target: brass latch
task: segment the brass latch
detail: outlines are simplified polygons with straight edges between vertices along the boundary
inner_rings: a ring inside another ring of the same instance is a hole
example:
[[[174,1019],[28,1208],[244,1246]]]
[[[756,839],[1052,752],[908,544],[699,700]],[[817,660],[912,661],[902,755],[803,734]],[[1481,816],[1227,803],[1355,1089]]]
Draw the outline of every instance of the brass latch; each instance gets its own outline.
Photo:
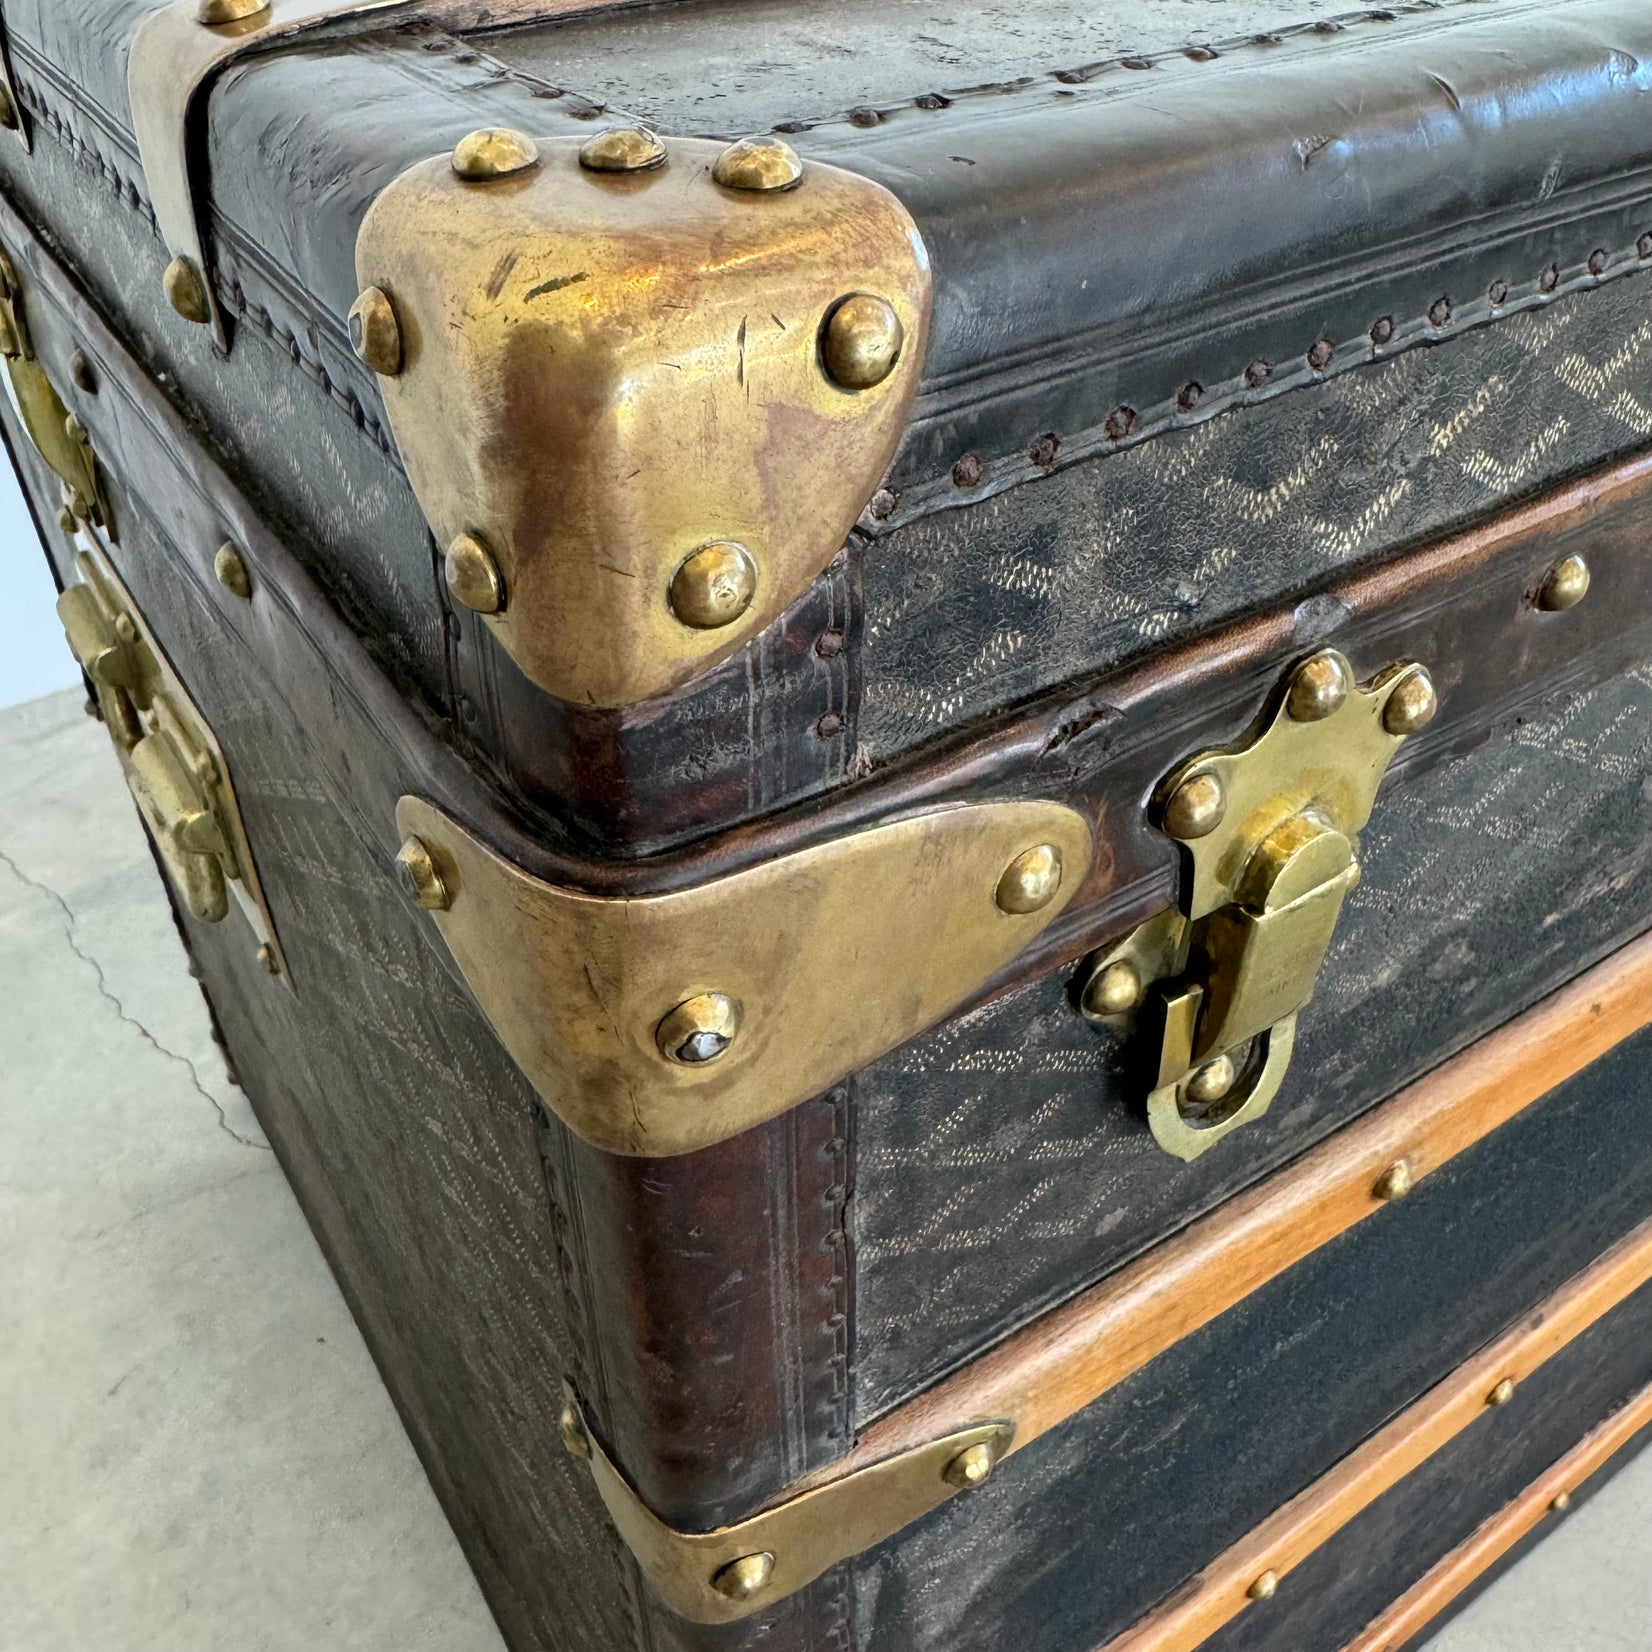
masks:
[[[82,552],[77,561],[81,581],[66,588],[56,604],[71,650],[95,690],[98,711],[116,747],[130,789],[178,899],[195,918],[211,924],[224,920],[234,896],[256,935],[260,959],[271,974],[285,975],[285,964],[257,876],[221,749],[106,559],[96,552]]]
[[[1346,658],[1326,649],[1296,668],[1263,732],[1238,750],[1200,754],[1167,777],[1155,802],[1155,824],[1185,849],[1181,901],[1090,962],[1081,991],[1081,1008],[1094,1021],[1125,1024],[1138,1047],[1146,1073],[1148,1121],[1156,1139],[1169,1153],[1190,1161],[1240,1125],[1263,1115],[1279,1088],[1291,1056],[1297,1015],[1311,998],[1344,898],[1359,880],[1356,834],[1367,822],[1382,778],[1401,741],[1431,720],[1437,703],[1432,680],[1421,664],[1397,664],[1358,688]]]

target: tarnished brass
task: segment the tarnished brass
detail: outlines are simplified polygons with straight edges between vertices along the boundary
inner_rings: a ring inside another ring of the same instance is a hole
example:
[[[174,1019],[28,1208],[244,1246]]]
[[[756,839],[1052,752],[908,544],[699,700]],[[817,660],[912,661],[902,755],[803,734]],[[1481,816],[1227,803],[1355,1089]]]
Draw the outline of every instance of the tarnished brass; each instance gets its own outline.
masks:
[[[1400,1160],[1383,1171],[1373,1186],[1373,1195],[1380,1200],[1391,1202],[1406,1197],[1414,1186],[1414,1174],[1409,1161]]]
[[[101,550],[94,548],[78,556],[79,581],[68,586],[58,600],[58,612],[75,658],[94,686],[100,717],[115,744],[128,783],[169,880],[185,908],[199,920],[215,924],[227,917],[232,897],[245,916],[271,972],[285,976],[285,965],[245,834],[223,752]]]
[[[234,595],[245,601],[251,598],[251,578],[244,559],[234,545],[226,542],[214,555],[214,573],[219,582]]]
[[[486,128],[471,132],[459,141],[451,155],[451,169],[459,178],[474,182],[511,176],[530,169],[539,163],[539,150],[535,140],[527,134],[512,128]]]
[[[970,1489],[983,1483],[990,1477],[997,1463],[1001,1442],[993,1441],[980,1441],[959,1452],[947,1465],[943,1475],[949,1483],[961,1489]]]
[[[749,607],[756,594],[758,572],[746,547],[729,541],[718,541],[697,550],[683,562],[673,577],[669,595],[672,612],[685,624],[703,630],[720,628],[736,621]]]
[[[733,1525],[703,1533],[677,1532],[646,1507],[580,1418],[577,1437],[607,1511],[652,1588],[666,1606],[691,1622],[711,1624],[733,1622],[796,1592],[838,1562],[876,1545],[954,1496],[980,1484],[987,1474],[954,1477],[949,1470],[978,1447],[985,1453],[969,1460],[994,1462],[1014,1437],[1011,1422],[991,1421],[946,1435],[802,1492]]]
[[[1499,1407],[1508,1403],[1513,1397],[1516,1385],[1513,1378],[1506,1377],[1498,1381],[1486,1396],[1486,1405],[1493,1407]]]
[[[1063,870],[1060,846],[1053,844],[1038,844],[1019,853],[1005,869],[995,891],[996,904],[1004,913],[1025,914],[1039,911],[1051,901],[1061,887]]]
[[[1383,774],[1405,734],[1429,721],[1436,703],[1432,682],[1419,664],[1396,665],[1357,690],[1347,660],[1327,649],[1295,668],[1259,734],[1233,751],[1201,753],[1165,780],[1160,824],[1185,849],[1180,903],[1090,961],[1080,991],[1080,1007],[1092,1020],[1124,1023],[1143,1045],[1149,1127],[1165,1150],[1188,1160],[1266,1111],[1288,1068],[1298,1014],[1311,996],[1344,899],[1359,877],[1355,836],[1367,821]],[[1124,985],[1131,979],[1152,985],[1131,997]]]
[[[423,800],[404,797],[396,814],[402,836],[420,838],[451,902],[432,919],[501,1040],[546,1103],[578,1133],[609,1151],[662,1157],[723,1140],[788,1109],[913,1036],[976,992],[1043,931],[1081,881],[1092,853],[1089,826],[1076,811],[1051,802],[998,802],[939,809],[863,829],[680,891],[630,898],[588,896],[532,878]],[[1004,868],[1031,844],[1053,848],[1067,872],[1065,883],[1036,911],[1009,914],[994,899]]]
[[[648,170],[665,164],[668,157],[667,147],[653,131],[642,127],[619,127],[603,131],[585,142],[579,152],[580,164],[588,170],[599,172],[635,172]]]
[[[743,138],[718,154],[712,169],[714,182],[731,189],[765,193],[793,188],[803,179],[803,165],[795,151],[777,136]]]
[[[441,157],[410,167],[376,199],[356,245],[358,283],[395,295],[402,369],[381,388],[412,486],[440,545],[465,532],[482,538],[494,558],[509,602],[486,619],[491,632],[533,682],[571,702],[611,708],[649,698],[690,679],[729,655],[792,603],[835,555],[889,463],[919,378],[930,298],[929,261],[906,210],[877,183],[824,164],[808,163],[793,189],[760,197],[712,182],[720,144],[670,136],[670,164],[641,171],[591,171],[574,137],[539,139],[539,165],[495,185],[471,186]],[[823,372],[819,340],[828,315],[845,293],[866,290],[890,306],[905,343],[882,381],[848,395]],[[708,546],[740,546],[751,564],[751,598],[734,614],[744,581],[716,579],[717,599],[704,609],[684,586],[692,560]]]
[[[499,614],[506,606],[506,592],[496,561],[486,545],[474,533],[464,532],[456,536],[447,550],[444,567],[446,583],[454,598],[464,606],[484,614]]]
[[[266,11],[270,8],[271,0],[197,0],[196,14],[198,21],[204,25],[213,26],[236,22]]]
[[[183,319],[197,325],[209,325],[212,319],[212,311],[205,279],[199,265],[191,257],[180,255],[171,260],[163,274],[163,290],[171,308]]]
[[[4,84],[0,82],[0,127],[10,131],[16,131],[20,122],[19,111],[10,91]]]
[[[880,384],[897,365],[905,337],[900,322],[892,306],[879,296],[861,293],[848,296],[830,311],[823,330],[821,347],[823,364],[832,381],[846,390],[858,391]]]
[[[450,903],[450,896],[427,846],[417,836],[409,836],[402,844],[396,858],[397,868],[406,889],[419,906],[432,911],[446,910]]]
[[[283,0],[244,11],[246,0],[204,0],[205,5],[223,6],[232,19],[221,23],[203,16],[203,0],[171,0],[145,15],[132,35],[127,52],[128,96],[146,190],[158,230],[174,261],[165,285],[169,302],[187,319],[209,322],[219,349],[228,350],[228,331],[209,281],[204,221],[195,197],[195,180],[206,173],[204,157],[190,154],[196,104],[217,75],[242,55],[321,24],[356,16],[411,8],[415,0]],[[180,258],[188,263],[200,296],[200,317],[180,305],[185,277],[171,273]]]
[[[387,294],[377,287],[368,287],[360,293],[349,313],[348,326],[352,347],[357,355],[372,371],[381,376],[392,376],[400,371],[402,356],[401,334],[393,303]]]
[[[1582,601],[1589,589],[1591,576],[1587,563],[1581,555],[1571,554],[1560,561],[1547,573],[1539,593],[1538,606],[1545,611],[1564,611]]]

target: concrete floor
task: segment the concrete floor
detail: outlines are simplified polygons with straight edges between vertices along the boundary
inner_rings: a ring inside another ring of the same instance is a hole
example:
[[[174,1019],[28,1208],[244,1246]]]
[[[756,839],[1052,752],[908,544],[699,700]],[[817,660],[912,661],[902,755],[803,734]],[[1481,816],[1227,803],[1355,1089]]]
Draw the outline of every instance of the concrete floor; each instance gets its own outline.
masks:
[[[113,757],[76,692],[0,711],[0,1255],[0,1646],[11,1652],[497,1652],[503,1646],[322,1259],[240,1092],[229,1082]],[[1630,1468],[1435,1640],[1432,1652],[1645,1652],[1652,1647],[1652,1452]]]

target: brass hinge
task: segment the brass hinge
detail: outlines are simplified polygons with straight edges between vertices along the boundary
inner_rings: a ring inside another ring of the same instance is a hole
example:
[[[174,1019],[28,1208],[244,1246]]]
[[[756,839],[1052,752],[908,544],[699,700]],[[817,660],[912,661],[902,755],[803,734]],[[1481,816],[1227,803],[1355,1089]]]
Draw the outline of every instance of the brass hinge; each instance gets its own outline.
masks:
[[[1004,1421],[985,1422],[941,1437],[803,1491],[736,1524],[708,1532],[681,1532],[665,1524],[646,1506],[589,1431],[574,1392],[568,1388],[561,1433],[569,1452],[586,1460],[611,1519],[661,1601],[684,1618],[697,1623],[723,1623],[741,1619],[801,1589],[833,1565],[880,1543],[955,1495],[984,1483],[1013,1440],[1014,1425]]]
[[[1080,1006],[1092,1020],[1123,1025],[1136,1042],[1144,1071],[1149,1125],[1162,1148],[1188,1161],[1269,1108],[1290,1062],[1298,1012],[1309,1002],[1344,899],[1359,877],[1356,834],[1368,821],[1383,774],[1405,737],[1428,723],[1437,705],[1428,671],[1418,664],[1395,665],[1358,688],[1346,658],[1328,648],[1296,668],[1263,730],[1240,749],[1199,755],[1167,776],[1154,805],[1156,825],[1184,848],[1181,902],[1089,961]]]
[[[539,880],[501,856],[426,801],[407,797],[398,806],[402,873],[418,903],[429,912],[496,1033],[547,1105],[581,1136],[612,1152],[650,1156],[680,1154],[731,1137],[807,1099],[922,1030],[978,990],[1044,930],[1084,879],[1092,852],[1089,826],[1071,807],[1044,801],[996,802],[940,809],[877,825],[675,892],[627,898],[593,897]]]
[[[213,924],[225,919],[233,899],[254,933],[260,962],[268,972],[287,980],[286,964],[258,877],[222,749],[105,556],[95,547],[77,556],[80,581],[65,588],[57,604],[71,651],[94,688],[99,714],[113,741],[132,795],[179,901],[196,919]]]
[[[726,658],[792,604],[834,557],[891,460],[918,384],[931,299],[928,258],[913,221],[892,194],[868,178],[799,158],[778,138],[734,144],[660,136],[637,127],[609,129],[586,141],[487,130],[400,175],[373,203],[358,237],[353,343],[375,372],[411,485],[442,548],[452,600],[475,612],[529,680],[569,702],[614,708],[659,695]]]

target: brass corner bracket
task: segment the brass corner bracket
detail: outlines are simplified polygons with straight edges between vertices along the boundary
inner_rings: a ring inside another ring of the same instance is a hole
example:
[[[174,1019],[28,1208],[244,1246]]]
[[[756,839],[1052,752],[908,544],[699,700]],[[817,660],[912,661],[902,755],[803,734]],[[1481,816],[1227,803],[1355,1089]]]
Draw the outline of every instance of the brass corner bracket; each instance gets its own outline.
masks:
[[[1087,963],[1080,1008],[1094,1021],[1121,1025],[1134,1037],[1145,1073],[1147,1120],[1161,1147],[1188,1161],[1267,1110],[1285,1075],[1293,1049],[1297,1013],[1309,1002],[1345,896],[1359,880],[1356,835],[1369,819],[1381,780],[1401,743],[1433,717],[1437,700],[1429,674],[1420,664],[1396,664],[1359,688],[1343,655],[1327,648],[1296,667],[1261,732],[1239,749],[1201,754],[1168,775],[1154,804],[1155,825],[1184,848],[1181,901]]]
[[[892,457],[917,387],[931,303],[928,258],[913,221],[892,194],[868,178],[798,157],[776,138],[734,144],[661,136],[636,127],[608,129],[585,141],[489,129],[400,175],[374,202],[359,233],[352,341],[375,370],[411,485],[442,549],[452,599],[476,612],[529,680],[567,701],[606,708],[630,704],[679,686],[728,656],[789,607],[836,554]]]
[[[666,1525],[644,1503],[590,1433],[573,1390],[568,1389],[561,1431],[570,1454],[586,1460],[610,1518],[661,1601],[688,1621],[711,1624],[738,1621],[798,1591],[834,1565],[880,1543],[957,1494],[983,1484],[1014,1439],[1014,1424],[1002,1421],[982,1423],[924,1443],[802,1491],[734,1525],[703,1533],[683,1532]]]
[[[673,892],[624,898],[589,896],[534,878],[425,801],[407,796],[396,811],[404,843],[398,864],[414,900],[429,913],[498,1037],[545,1102],[578,1134],[608,1151],[645,1156],[677,1155],[726,1139],[786,1111],[917,1034],[981,988],[1043,931],[1082,882],[1092,855],[1090,827],[1075,810],[1052,802],[999,802],[944,808],[883,823]]]

